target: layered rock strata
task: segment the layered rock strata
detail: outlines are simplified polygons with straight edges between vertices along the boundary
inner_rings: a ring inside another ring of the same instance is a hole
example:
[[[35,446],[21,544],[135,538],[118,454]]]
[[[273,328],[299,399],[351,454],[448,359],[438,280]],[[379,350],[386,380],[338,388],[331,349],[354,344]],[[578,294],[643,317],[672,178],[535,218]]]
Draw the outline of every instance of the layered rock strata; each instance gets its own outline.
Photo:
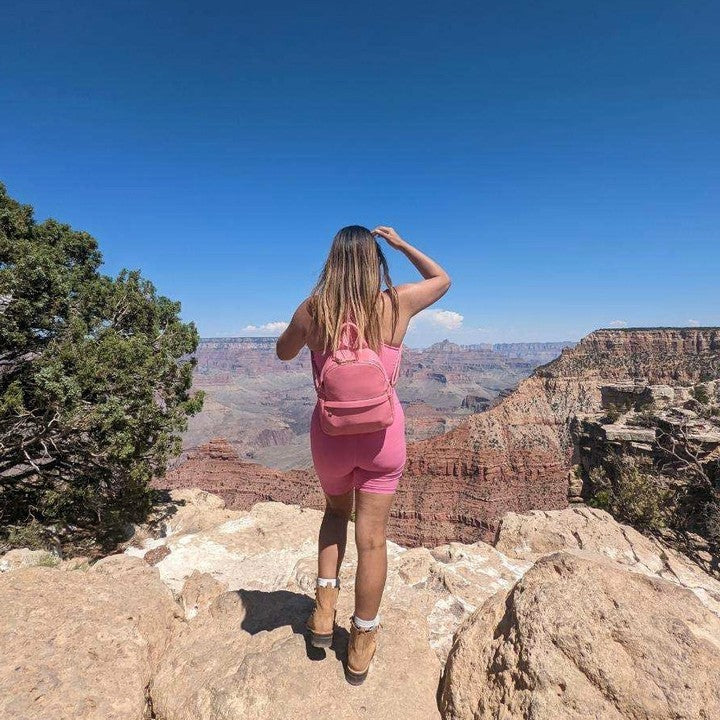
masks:
[[[538,369],[490,411],[470,416],[444,435],[409,444],[405,473],[398,490],[389,525],[390,538],[402,544],[431,546],[451,540],[470,542],[494,537],[499,517],[505,512],[565,508],[571,483],[576,482],[571,469],[578,460],[577,434],[573,430],[579,418],[593,416],[603,410],[603,387],[622,384],[672,388],[720,377],[720,329],[668,328],[628,330],[598,330],[573,347],[564,349],[560,357]],[[173,487],[197,485],[222,495],[233,507],[249,508],[254,500],[275,500],[301,503],[320,508],[323,499],[312,471],[277,472],[236,460],[225,462],[203,459],[206,449],[200,448],[192,459],[169,475],[168,483]],[[451,354],[454,348],[441,344],[433,352]]]
[[[576,419],[602,411],[602,388],[610,381],[643,382],[647,384],[688,385],[720,376],[720,329],[668,328],[629,330],[600,330],[590,334],[573,348],[564,349],[560,357],[537,370],[511,394],[487,412],[473,416],[443,436],[410,445],[405,476],[401,484],[391,523],[394,535],[406,544],[433,544],[451,538],[467,541],[493,538],[499,517],[507,511],[565,508],[577,450],[572,429]]]

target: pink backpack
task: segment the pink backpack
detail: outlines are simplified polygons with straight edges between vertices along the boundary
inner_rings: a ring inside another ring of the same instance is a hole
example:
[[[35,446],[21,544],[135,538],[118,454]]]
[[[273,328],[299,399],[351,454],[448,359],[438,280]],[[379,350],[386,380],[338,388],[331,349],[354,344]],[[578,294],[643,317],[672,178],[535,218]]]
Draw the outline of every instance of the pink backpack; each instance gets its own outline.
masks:
[[[319,374],[312,358],[313,376],[318,397],[320,426],[327,435],[347,435],[377,431],[390,426],[394,419],[393,391],[399,372],[400,358],[390,379],[380,358],[363,340],[358,342],[359,334],[358,327],[352,322],[345,322],[342,327],[340,347],[327,358]],[[354,336],[353,348],[350,342],[350,330]]]

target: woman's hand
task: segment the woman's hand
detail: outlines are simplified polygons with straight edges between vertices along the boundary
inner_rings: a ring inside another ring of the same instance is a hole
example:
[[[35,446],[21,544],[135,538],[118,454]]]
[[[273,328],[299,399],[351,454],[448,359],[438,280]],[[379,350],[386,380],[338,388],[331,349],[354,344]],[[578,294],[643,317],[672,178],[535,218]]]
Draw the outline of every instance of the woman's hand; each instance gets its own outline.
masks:
[[[407,244],[392,227],[384,226],[378,226],[370,232],[376,236],[381,236],[387,241],[390,246],[396,249],[401,249]]]

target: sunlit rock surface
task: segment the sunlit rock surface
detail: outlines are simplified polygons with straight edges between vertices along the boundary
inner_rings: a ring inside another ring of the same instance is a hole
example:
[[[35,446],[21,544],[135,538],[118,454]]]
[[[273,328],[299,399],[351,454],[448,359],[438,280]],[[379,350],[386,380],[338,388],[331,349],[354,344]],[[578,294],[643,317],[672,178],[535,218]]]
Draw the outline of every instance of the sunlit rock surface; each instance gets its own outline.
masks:
[[[588,665],[609,677],[614,671],[610,640],[624,626],[631,659],[643,655],[676,664],[675,677],[643,664],[641,708],[656,708],[651,681],[663,692],[713,707],[713,696],[691,677],[683,690],[684,669],[676,643],[687,643],[694,673],[703,681],[716,668],[705,651],[719,642],[717,624],[720,584],[676,553],[593,510],[568,510],[504,516],[496,545],[453,543],[408,549],[389,542],[389,571],[382,607],[378,652],[366,684],[357,689],[348,685],[343,676],[356,563],[352,522],[343,572],[334,647],[327,652],[308,647],[302,630],[313,603],[319,511],[277,503],[259,503],[248,511],[229,510],[218,497],[196,489],[177,491],[149,524],[138,528],[124,552],[95,563],[64,561],[51,566],[46,557],[24,554],[0,557],[0,601],[5,609],[0,619],[0,716],[24,720],[37,717],[187,720],[315,718],[329,714],[339,718],[464,718],[482,706],[490,717],[525,718],[526,696],[515,686],[506,703],[497,687],[509,678],[524,678],[527,628],[539,621],[549,648],[559,632],[571,633],[571,654],[567,657],[568,699],[590,693],[580,676]],[[529,606],[512,644],[501,642],[505,598],[523,598],[530,587],[547,607]],[[572,713],[573,703],[548,699],[544,701],[558,719],[595,716]],[[502,653],[508,676],[494,677],[485,659],[492,646]],[[603,699],[627,690],[626,678],[603,684]],[[658,588],[652,602],[639,593],[635,609],[627,607],[636,589]],[[623,705],[617,713],[597,717],[636,718]],[[594,567],[600,561],[608,580],[599,585]],[[455,637],[451,671],[441,674]],[[594,612],[592,587],[601,590],[602,602]],[[595,642],[602,652],[577,651]],[[616,600],[625,615],[609,612]],[[442,688],[442,713],[437,706],[437,689]],[[560,573],[546,569],[559,562]]]

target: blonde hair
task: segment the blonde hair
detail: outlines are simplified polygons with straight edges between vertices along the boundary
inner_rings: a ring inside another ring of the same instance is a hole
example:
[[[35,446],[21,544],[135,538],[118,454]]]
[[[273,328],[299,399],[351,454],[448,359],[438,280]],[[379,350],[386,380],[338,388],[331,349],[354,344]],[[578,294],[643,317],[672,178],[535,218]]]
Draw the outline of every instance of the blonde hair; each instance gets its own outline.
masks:
[[[347,320],[353,321],[358,327],[360,336],[370,348],[379,352],[382,341],[381,312],[377,306],[382,282],[388,287],[391,302],[393,334],[397,323],[399,312],[397,293],[390,278],[387,261],[378,243],[370,231],[362,226],[353,225],[342,228],[334,237],[328,256],[317,282],[310,295],[310,311],[322,333],[325,352],[337,350],[340,343],[341,326]]]

